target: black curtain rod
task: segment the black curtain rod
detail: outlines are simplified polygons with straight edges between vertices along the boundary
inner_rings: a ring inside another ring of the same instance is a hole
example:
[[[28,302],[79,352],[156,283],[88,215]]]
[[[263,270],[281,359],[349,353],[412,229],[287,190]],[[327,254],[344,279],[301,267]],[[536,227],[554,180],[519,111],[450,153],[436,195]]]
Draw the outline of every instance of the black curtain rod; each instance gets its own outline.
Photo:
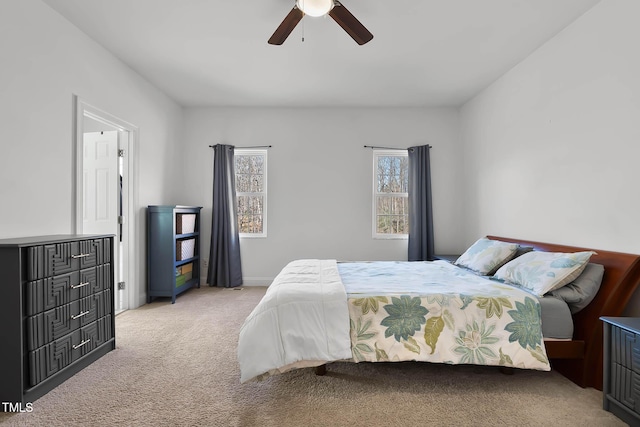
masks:
[[[378,149],[395,150],[399,150],[406,151],[404,150],[409,150],[412,148],[406,148],[388,147],[384,147],[374,146],[364,145],[364,148]],[[430,145],[428,145],[429,148],[434,148]]]
[[[267,148],[272,148],[272,145],[266,145],[262,146],[254,146],[236,147],[232,147],[234,148],[244,149],[248,149]],[[217,145],[209,145],[209,148],[213,148]]]

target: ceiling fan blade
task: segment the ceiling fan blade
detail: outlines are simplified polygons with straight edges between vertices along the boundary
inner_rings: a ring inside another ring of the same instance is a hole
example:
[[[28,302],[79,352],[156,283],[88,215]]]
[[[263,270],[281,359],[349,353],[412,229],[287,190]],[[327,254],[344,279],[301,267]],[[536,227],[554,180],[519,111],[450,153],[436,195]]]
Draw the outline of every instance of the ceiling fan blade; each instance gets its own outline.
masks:
[[[282,45],[287,38],[293,30],[303,17],[304,14],[296,5],[284,19],[275,31],[271,37],[268,41],[269,44],[276,45]]]
[[[354,39],[360,46],[372,40],[373,36],[363,25],[360,21],[356,18],[340,3],[336,1],[334,7],[329,13],[330,16]]]

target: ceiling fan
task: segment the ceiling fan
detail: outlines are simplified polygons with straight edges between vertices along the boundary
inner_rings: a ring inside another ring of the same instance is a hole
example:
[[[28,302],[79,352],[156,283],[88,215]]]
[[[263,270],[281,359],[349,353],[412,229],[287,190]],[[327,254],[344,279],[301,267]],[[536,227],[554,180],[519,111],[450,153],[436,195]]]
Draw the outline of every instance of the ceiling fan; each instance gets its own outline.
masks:
[[[282,45],[289,35],[305,15],[314,16],[323,16],[327,14],[337,22],[360,46],[372,40],[373,36],[342,4],[339,0],[296,0],[294,7],[284,19],[268,41],[269,44],[276,45]]]

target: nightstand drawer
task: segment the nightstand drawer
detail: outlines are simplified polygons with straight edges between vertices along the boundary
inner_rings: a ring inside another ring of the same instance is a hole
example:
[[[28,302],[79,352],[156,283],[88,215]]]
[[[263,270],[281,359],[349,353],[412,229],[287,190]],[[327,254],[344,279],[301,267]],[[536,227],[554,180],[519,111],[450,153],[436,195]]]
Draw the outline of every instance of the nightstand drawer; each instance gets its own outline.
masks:
[[[640,335],[632,331],[618,327],[613,327],[610,335],[611,343],[611,352],[610,357],[613,364],[618,364],[635,372],[640,374]]]
[[[640,414],[640,377],[638,374],[623,366],[613,363],[611,366],[611,394],[613,398],[635,412]]]
[[[603,325],[603,409],[611,412],[624,421],[633,426],[640,426],[640,317],[601,317]]]

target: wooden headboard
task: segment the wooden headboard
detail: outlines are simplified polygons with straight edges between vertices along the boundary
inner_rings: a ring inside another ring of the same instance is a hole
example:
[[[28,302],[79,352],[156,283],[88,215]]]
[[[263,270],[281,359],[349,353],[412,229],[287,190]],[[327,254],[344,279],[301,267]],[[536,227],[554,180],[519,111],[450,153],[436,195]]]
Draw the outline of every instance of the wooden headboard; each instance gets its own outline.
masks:
[[[598,294],[588,306],[574,315],[574,336],[572,341],[546,341],[545,346],[553,369],[561,373],[581,387],[592,387],[602,390],[603,353],[603,327],[600,316],[621,316],[627,304],[640,283],[640,255],[546,243],[493,236],[487,236],[489,239],[515,243],[532,247],[536,250],[550,252],[572,252],[594,250],[597,254],[591,257],[590,262],[603,265],[605,269],[602,283]]]

